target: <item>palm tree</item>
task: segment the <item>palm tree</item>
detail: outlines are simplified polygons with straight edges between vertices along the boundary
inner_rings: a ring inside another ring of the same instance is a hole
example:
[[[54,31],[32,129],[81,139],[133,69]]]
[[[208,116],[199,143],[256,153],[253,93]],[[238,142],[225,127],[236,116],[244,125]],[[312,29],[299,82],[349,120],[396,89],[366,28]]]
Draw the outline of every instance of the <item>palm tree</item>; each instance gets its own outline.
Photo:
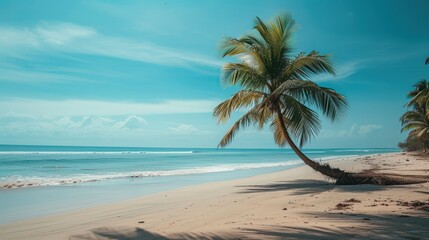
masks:
[[[347,108],[347,102],[344,96],[329,88],[322,87],[309,79],[315,75],[325,73],[334,74],[334,69],[328,55],[322,55],[315,51],[293,55],[293,49],[290,42],[295,28],[295,22],[290,15],[284,14],[276,17],[272,22],[264,23],[261,19],[256,18],[253,32],[240,38],[226,37],[221,46],[223,57],[238,57],[241,61],[234,63],[226,63],[223,68],[222,82],[225,86],[232,85],[239,85],[241,89],[214,109],[213,115],[218,119],[219,123],[223,123],[230,119],[232,112],[242,109],[248,111],[234,123],[219,143],[219,147],[224,147],[232,141],[234,136],[240,129],[252,125],[262,128],[268,124],[273,132],[275,142],[280,146],[289,145],[298,156],[311,168],[329,177],[336,179],[338,184],[349,184],[366,183],[387,184],[398,183],[389,178],[387,181],[385,176],[376,176],[365,173],[349,173],[309,159],[299,148],[319,133],[320,123],[318,114],[312,107],[318,110],[331,120],[336,120]],[[292,138],[298,141],[299,146],[296,145]]]
[[[411,99],[406,106],[408,107],[412,107],[412,109],[404,113],[400,119],[402,126],[401,132],[412,130],[408,134],[406,142],[414,144],[419,142],[419,150],[424,149],[426,152],[426,147],[428,146],[429,134],[429,115],[428,111],[429,107],[429,82],[425,80],[421,80],[414,85],[414,89],[407,94],[407,97]]]
[[[429,109],[429,83],[428,81],[423,79],[415,84],[414,87],[415,89],[411,91],[407,94],[407,97],[412,99],[407,103],[406,107],[416,106],[421,106],[425,105],[425,109]],[[427,57],[425,61],[425,64],[429,64],[429,57]],[[425,113],[429,116],[429,112]]]
[[[407,103],[408,108],[409,107],[416,106],[425,106],[425,108],[429,108],[429,82],[425,80],[422,80],[414,84],[414,90],[410,91],[407,95],[407,97],[412,99]]]
[[[418,139],[422,143],[426,142],[429,138],[429,119],[427,116],[427,110],[425,106],[422,106],[416,105],[413,110],[405,112],[400,120],[401,120],[403,126],[401,130],[401,132],[411,130],[408,136],[408,138],[414,138]]]
[[[218,145],[224,147],[231,142],[238,129],[254,124],[261,128],[269,123],[274,135],[274,140],[280,147],[288,144],[299,157],[309,166],[315,170],[335,179],[340,179],[344,172],[338,169],[334,169],[325,164],[321,164],[308,158],[299,148],[317,134],[320,128],[320,121],[318,115],[311,107],[315,107],[333,121],[347,109],[346,98],[332,89],[323,87],[308,79],[317,74],[323,73],[334,74],[334,69],[327,55],[321,55],[314,50],[308,54],[300,53],[293,58],[293,50],[290,43],[295,27],[295,21],[287,14],[276,17],[273,22],[265,23],[260,19],[256,17],[255,28],[256,32],[240,38],[226,38],[222,45],[223,57],[232,56],[238,56],[242,61],[238,63],[228,63],[224,65],[222,81],[224,85],[240,85],[242,89],[216,107],[213,114],[221,122],[227,121],[230,117],[232,112],[241,108],[249,108],[251,109],[235,122]],[[293,136],[299,143],[299,147],[292,141]]]

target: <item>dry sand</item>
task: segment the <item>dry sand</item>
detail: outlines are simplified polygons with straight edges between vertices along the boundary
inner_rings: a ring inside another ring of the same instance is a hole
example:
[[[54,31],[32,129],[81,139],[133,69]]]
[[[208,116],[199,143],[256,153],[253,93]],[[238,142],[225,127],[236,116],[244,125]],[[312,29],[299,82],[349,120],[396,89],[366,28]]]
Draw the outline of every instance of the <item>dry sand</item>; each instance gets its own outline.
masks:
[[[429,207],[429,183],[398,186],[376,186],[372,185],[338,186],[329,182],[321,175],[304,166],[290,170],[243,179],[198,185],[113,204],[47,217],[0,226],[0,239],[198,239],[429,239],[429,212],[423,209]],[[395,153],[361,157],[339,161],[335,160],[330,161],[332,165],[354,171],[365,169],[373,169],[377,171],[416,175],[429,175],[429,158],[407,153]]]

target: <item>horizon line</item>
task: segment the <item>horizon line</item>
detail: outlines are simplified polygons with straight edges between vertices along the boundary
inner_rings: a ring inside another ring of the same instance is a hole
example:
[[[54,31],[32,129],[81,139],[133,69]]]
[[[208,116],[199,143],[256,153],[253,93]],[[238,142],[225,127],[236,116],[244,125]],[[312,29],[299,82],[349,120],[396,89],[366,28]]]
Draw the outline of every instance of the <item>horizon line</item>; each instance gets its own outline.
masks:
[[[0,143],[0,147],[3,146],[16,146],[39,147],[74,147],[97,148],[157,148],[164,149],[168,148],[175,149],[220,149],[218,150],[227,149],[231,149],[238,150],[242,149],[265,150],[291,150],[290,148],[286,148],[282,147],[278,148],[245,148],[247,147],[238,148],[234,147],[230,148],[206,147],[156,147],[150,146],[146,147],[138,146],[105,146],[83,145],[58,145],[36,144],[6,144]],[[401,149],[398,147],[361,147],[337,148],[333,147],[335,148],[308,148],[305,150],[318,149],[318,150],[325,149]],[[304,149],[306,148],[301,148]]]

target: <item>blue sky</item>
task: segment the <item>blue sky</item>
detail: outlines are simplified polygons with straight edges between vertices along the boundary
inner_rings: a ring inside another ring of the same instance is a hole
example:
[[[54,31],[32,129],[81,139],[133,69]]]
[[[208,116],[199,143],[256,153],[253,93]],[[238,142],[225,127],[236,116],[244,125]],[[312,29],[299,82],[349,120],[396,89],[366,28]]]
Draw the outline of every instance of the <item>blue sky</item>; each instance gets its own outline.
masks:
[[[221,59],[218,48],[223,36],[238,37],[250,31],[256,16],[268,20],[282,12],[290,12],[299,25],[294,40],[295,52],[316,50],[324,54],[331,54],[337,69],[337,77],[319,76],[313,79],[323,86],[331,87],[347,96],[350,103],[349,112],[337,122],[331,123],[322,117],[322,131],[306,148],[375,147],[394,147],[407,136],[400,132],[399,116],[405,111],[406,93],[416,81],[429,77],[429,66],[422,64],[429,53],[428,9],[429,1],[368,1],[331,1],[169,1],[2,1],[0,3],[0,144],[29,144],[164,147],[215,147],[232,122],[218,126],[211,113],[215,105],[230,96],[237,88],[222,88],[219,81],[222,64],[231,59]],[[260,130],[250,128],[238,134],[231,147],[248,147],[267,148],[276,147],[268,129]]]

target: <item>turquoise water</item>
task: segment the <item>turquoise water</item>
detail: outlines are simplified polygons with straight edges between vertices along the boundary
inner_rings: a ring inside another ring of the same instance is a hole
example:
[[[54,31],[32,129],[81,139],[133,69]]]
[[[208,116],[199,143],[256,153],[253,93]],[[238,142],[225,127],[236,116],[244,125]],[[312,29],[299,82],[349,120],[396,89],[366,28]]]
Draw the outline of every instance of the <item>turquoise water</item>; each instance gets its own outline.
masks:
[[[128,199],[184,186],[208,182],[240,178],[265,173],[283,170],[301,165],[302,163],[291,150],[283,149],[213,149],[171,148],[134,148],[112,147],[77,147],[0,145],[0,223],[4,223],[72,210]],[[373,154],[400,151],[396,149],[308,149],[303,152],[314,159],[328,159],[340,157]]]

